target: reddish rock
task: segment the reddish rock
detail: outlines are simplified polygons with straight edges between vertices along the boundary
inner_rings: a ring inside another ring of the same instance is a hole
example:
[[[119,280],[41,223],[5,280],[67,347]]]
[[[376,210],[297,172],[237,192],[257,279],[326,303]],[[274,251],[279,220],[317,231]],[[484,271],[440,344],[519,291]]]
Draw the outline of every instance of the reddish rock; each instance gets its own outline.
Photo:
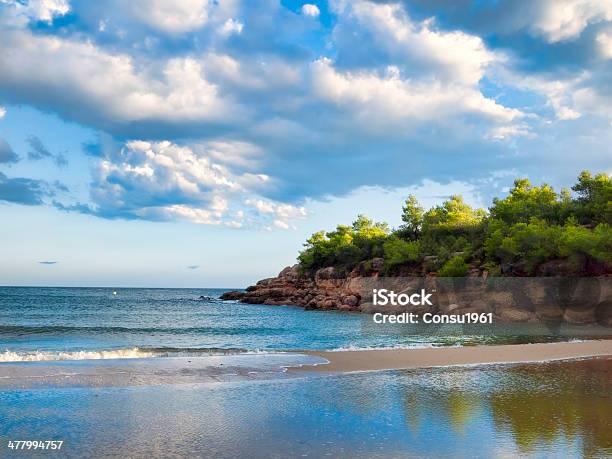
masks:
[[[348,295],[343,298],[343,303],[349,306],[350,307],[355,307],[359,303],[359,299],[354,295]]]
[[[596,307],[592,307],[588,308],[580,308],[576,309],[570,308],[566,309],[563,317],[566,322],[574,324],[593,324],[597,322],[596,311]]]
[[[535,314],[529,311],[518,309],[511,308],[513,309],[504,309],[498,314],[500,319],[503,321],[512,322],[527,322],[534,321],[536,318]]]

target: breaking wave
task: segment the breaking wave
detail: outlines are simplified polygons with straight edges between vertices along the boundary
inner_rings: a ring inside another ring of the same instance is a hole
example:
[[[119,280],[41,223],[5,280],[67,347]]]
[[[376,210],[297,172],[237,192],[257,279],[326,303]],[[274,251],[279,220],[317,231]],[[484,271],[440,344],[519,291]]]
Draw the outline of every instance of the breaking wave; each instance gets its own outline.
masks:
[[[143,348],[135,347],[131,348],[110,350],[87,350],[51,352],[47,351],[16,352],[8,350],[0,353],[0,362],[23,362],[46,361],[85,360],[118,359],[130,359],[164,357],[193,357],[211,355],[257,354],[278,353],[280,352],[250,351],[245,349],[233,348],[229,349],[225,348],[175,348],[171,347],[149,348]]]

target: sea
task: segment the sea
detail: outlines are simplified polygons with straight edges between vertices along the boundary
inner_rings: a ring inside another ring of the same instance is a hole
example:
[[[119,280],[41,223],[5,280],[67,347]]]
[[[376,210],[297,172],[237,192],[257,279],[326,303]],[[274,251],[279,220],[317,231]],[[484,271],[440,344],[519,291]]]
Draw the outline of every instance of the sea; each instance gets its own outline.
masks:
[[[186,457],[192,458],[389,457],[612,457],[612,359],[603,359],[521,365],[492,365],[336,374],[286,371],[288,367],[325,364],[326,360],[300,351],[459,345],[493,342],[498,338],[447,333],[413,334],[371,328],[366,315],[326,311],[305,311],[298,307],[251,305],[219,300],[225,289],[60,288],[0,287],[0,457],[64,457],[129,458]],[[46,441],[63,442],[60,450],[41,449]]]
[[[333,311],[307,311],[298,307],[243,304],[235,301],[223,301],[218,298],[228,289],[107,288],[70,288],[0,287],[0,362],[131,358],[234,354],[305,350],[338,350],[463,344],[478,337],[426,334],[415,335],[403,327],[372,327],[371,316]]]

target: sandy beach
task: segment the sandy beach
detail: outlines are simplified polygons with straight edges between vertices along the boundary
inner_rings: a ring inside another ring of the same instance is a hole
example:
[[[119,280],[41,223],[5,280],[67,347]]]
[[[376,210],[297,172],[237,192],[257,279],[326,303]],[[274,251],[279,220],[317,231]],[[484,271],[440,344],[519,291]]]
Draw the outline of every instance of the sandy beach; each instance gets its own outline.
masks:
[[[347,372],[437,367],[442,366],[482,364],[524,363],[598,357],[612,356],[612,340],[593,341],[525,344],[515,345],[497,345],[458,347],[449,347],[414,349],[392,349],[370,350],[340,351],[309,351],[304,353],[314,356],[321,357],[329,361],[329,364],[290,369],[290,371]]]

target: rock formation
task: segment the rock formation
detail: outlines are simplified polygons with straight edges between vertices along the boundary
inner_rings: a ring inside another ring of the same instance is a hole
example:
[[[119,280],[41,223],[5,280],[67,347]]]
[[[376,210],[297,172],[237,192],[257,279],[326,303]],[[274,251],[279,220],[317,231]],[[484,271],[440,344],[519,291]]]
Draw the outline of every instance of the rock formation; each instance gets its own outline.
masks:
[[[261,280],[244,291],[230,291],[222,295],[222,300],[238,300],[245,303],[273,305],[294,305],[310,310],[333,310],[372,313],[377,312],[394,313],[405,312],[445,314],[492,313],[496,322],[519,322],[555,324],[560,323],[612,325],[612,277],[577,279],[568,279],[560,277],[542,278],[525,278],[511,277],[489,278],[475,272],[472,277],[460,278],[412,277],[381,277],[382,262],[374,258],[369,275],[364,275],[357,269],[347,274],[332,267],[319,269],[313,276],[301,275],[297,265],[283,269],[276,277]],[[374,305],[372,301],[372,290],[384,288],[398,292],[418,291],[422,287],[434,293],[434,306],[386,306]]]

